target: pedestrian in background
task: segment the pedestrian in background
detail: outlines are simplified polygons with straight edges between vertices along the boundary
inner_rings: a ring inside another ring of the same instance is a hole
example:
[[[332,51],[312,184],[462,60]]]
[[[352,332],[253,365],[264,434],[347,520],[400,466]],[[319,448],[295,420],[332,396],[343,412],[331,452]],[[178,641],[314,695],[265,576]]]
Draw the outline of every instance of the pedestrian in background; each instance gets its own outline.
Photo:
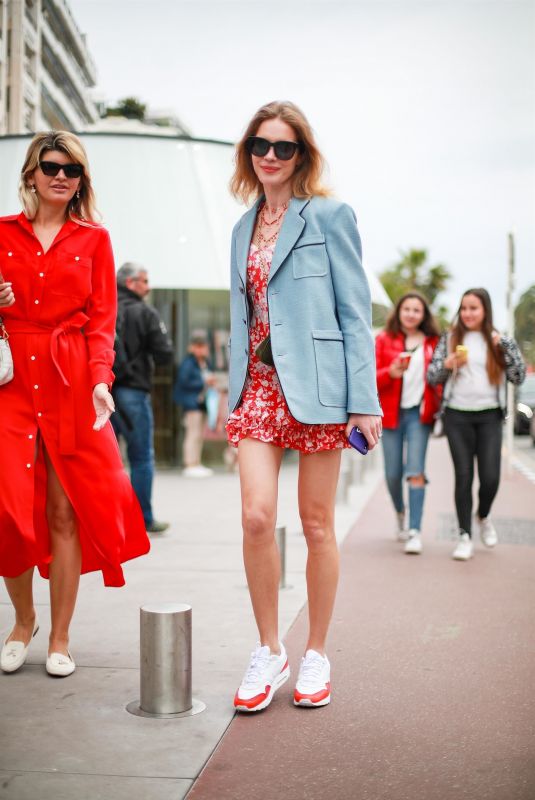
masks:
[[[101,569],[106,586],[124,585],[121,563],[150,550],[140,508],[122,464],[109,418],[114,408],[111,393],[116,301],[114,262],[109,235],[98,222],[87,156],[81,142],[73,133],[52,131],[37,134],[30,143],[22,169],[19,190],[23,213],[0,219],[0,305],[14,358],[14,379],[0,387],[0,432],[2,473],[0,479],[0,571],[15,609],[15,626],[3,645],[0,658],[2,671],[14,672],[24,664],[31,639],[39,629],[33,601],[33,573],[35,565],[50,584],[51,627],[46,668],[49,674],[63,678],[75,671],[75,663],[69,651],[69,629],[77,597],[80,574]]]
[[[517,343],[510,337],[501,334],[494,328],[491,302],[488,292],[481,287],[464,292],[456,317],[450,331],[441,338],[428,371],[428,379],[433,385],[444,384],[444,426],[453,462],[455,474],[455,501],[459,530],[459,538],[452,555],[455,560],[467,560],[473,556],[472,527],[472,488],[474,473],[474,458],[477,462],[479,479],[478,508],[475,518],[483,544],[490,548],[497,544],[498,537],[490,516],[492,504],[499,488],[503,421],[506,411],[506,380],[516,385],[521,384],[525,376],[525,366]]]
[[[116,355],[114,370],[116,376],[113,391],[116,409],[112,422],[116,435],[123,436],[126,442],[131,481],[141,506],[147,532],[152,533],[162,533],[169,527],[169,523],[155,520],[152,507],[152,490],[155,466],[154,451],[154,424],[151,394],[154,365],[165,365],[172,360],[173,346],[168,336],[166,328],[156,309],[143,301],[150,291],[147,269],[137,264],[128,262],[120,267],[117,273],[118,301],[117,328],[115,343]]]
[[[215,386],[215,379],[209,359],[209,344],[206,335],[200,332],[195,332],[190,336],[189,351],[179,366],[174,388],[174,399],[176,404],[181,406],[183,410],[183,423],[185,430],[183,442],[183,475],[187,477],[199,478],[210,477],[214,471],[201,464],[205,428],[207,419],[206,395],[209,388]]]
[[[422,550],[421,528],[426,484],[425,464],[428,441],[434,418],[440,403],[439,392],[426,381],[426,373],[439,337],[439,330],[425,298],[419,292],[411,291],[401,296],[389,317],[384,330],[376,338],[377,383],[383,414],[383,451],[386,482],[397,516],[396,537],[406,542],[404,550],[408,554],[420,554]],[[403,489],[404,479],[408,485],[409,532],[405,526],[405,503]]]
[[[231,333],[228,442],[238,446],[245,570],[260,639],[233,702],[238,711],[255,712],[269,705],[275,691],[290,677],[287,656],[278,634],[278,597],[280,558],[274,536],[277,510],[278,477],[285,448],[299,450],[299,511],[308,548],[307,583],[310,630],[294,693],[294,704],[311,707],[327,705],[331,696],[330,665],[324,648],[337,588],[339,564],[334,527],[334,504],[342,450],[354,425],[362,429],[371,450],[378,442],[382,425],[376,387],[369,286],[361,263],[361,246],[354,213],[349,206],[331,198],[321,182],[323,161],[307,119],[293,103],[271,103],[261,108],[250,122],[236,150],[236,167],[230,188],[244,203],[253,198],[255,203],[233,228],[231,258]]]

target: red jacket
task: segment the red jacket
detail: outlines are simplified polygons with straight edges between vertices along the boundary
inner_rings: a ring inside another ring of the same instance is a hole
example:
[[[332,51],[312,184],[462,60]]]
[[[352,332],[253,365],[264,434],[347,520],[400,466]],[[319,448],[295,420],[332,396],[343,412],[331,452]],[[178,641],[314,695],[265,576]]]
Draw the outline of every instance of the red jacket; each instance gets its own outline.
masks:
[[[398,427],[402,388],[402,378],[392,378],[389,374],[389,369],[391,364],[399,354],[405,350],[405,340],[402,334],[393,335],[383,331],[376,338],[376,353],[377,385],[383,412],[383,428],[393,428]],[[420,419],[423,424],[432,424],[434,417],[440,405],[441,388],[429,385],[426,379],[427,370],[439,337],[435,336],[425,337],[424,344],[424,391],[423,398],[420,408]]]

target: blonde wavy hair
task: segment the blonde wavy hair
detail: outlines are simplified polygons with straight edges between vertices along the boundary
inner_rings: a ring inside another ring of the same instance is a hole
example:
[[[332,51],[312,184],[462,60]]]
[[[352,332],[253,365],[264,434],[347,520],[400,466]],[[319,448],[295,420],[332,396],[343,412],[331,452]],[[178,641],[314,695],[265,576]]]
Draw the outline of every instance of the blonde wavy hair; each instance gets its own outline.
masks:
[[[296,140],[302,143],[304,148],[292,177],[292,196],[299,198],[309,198],[313,196],[327,196],[332,193],[322,184],[321,179],[324,167],[324,159],[316,144],[311,126],[302,111],[290,101],[275,101],[262,106],[251,119],[241,139],[236,145],[235,160],[235,170],[230,183],[230,192],[247,205],[251,199],[255,200],[263,194],[263,187],[253,168],[251,156],[246,147],[247,139],[251,136],[255,136],[262,122],[278,118],[288,124],[295,132]]]
[[[87,154],[79,138],[71,132],[53,130],[37,133],[29,145],[21,172],[21,179],[19,185],[19,195],[26,217],[31,220],[35,218],[39,205],[39,198],[37,193],[31,191],[30,180],[44,153],[51,151],[59,151],[68,156],[72,163],[80,164],[83,168],[83,172],[78,189],[79,197],[73,196],[66,210],[66,217],[83,225],[90,225],[100,220],[100,215],[96,207],[95,195],[92,187]]]

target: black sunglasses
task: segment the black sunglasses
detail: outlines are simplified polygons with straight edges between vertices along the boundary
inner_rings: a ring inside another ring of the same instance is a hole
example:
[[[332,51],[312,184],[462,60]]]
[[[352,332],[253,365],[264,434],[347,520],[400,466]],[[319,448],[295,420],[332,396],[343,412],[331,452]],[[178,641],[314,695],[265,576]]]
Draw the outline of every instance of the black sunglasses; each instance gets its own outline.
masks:
[[[44,175],[51,177],[57,176],[60,170],[63,170],[65,177],[69,179],[80,178],[83,173],[83,166],[79,164],[61,164],[51,161],[40,161],[39,165]]]
[[[266,156],[271,148],[273,148],[276,158],[284,161],[289,160],[294,156],[296,152],[304,152],[304,146],[302,142],[286,141],[282,141],[272,142],[264,138],[256,136],[250,136],[246,141],[246,147],[249,153],[260,158]]]

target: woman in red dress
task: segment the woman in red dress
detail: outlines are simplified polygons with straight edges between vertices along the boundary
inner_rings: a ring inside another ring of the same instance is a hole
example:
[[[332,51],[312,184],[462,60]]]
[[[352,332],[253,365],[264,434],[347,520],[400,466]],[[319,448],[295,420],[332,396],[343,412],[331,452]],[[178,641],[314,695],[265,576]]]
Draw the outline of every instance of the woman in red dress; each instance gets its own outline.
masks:
[[[13,355],[15,374],[12,381],[0,387],[0,440],[2,444],[2,475],[0,481],[0,571],[15,609],[15,626],[2,647],[0,665],[4,672],[13,672],[24,663],[31,639],[38,629],[32,594],[33,567],[50,580],[51,627],[46,668],[50,675],[67,676],[76,668],[68,648],[70,623],[74,610],[81,573],[102,570],[105,586],[120,586],[125,583],[120,563],[148,552],[149,544],[141,512],[126,474],[109,420],[114,408],[111,393],[116,304],[116,281],[109,233],[94,221],[96,213],[87,157],[80,140],[69,132],[38,133],[30,144],[22,170],[19,192],[24,211],[18,215],[0,218],[0,310]]]

